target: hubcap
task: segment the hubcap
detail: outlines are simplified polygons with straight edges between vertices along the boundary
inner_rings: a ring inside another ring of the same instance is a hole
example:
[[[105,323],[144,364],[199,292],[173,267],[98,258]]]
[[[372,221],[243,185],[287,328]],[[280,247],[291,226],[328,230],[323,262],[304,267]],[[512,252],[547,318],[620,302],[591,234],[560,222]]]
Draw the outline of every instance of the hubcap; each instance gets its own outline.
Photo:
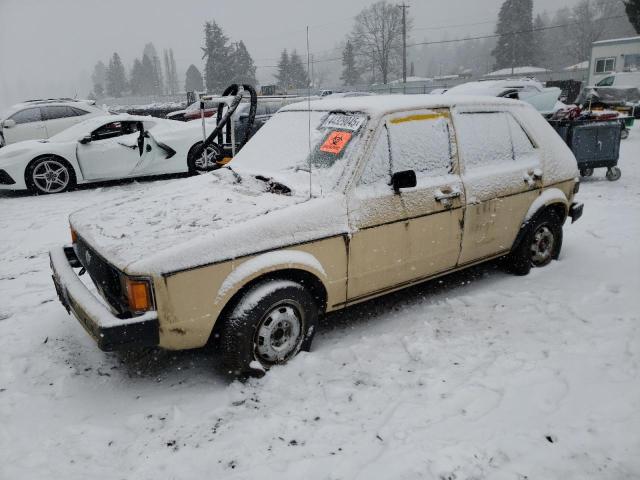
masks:
[[[548,262],[551,258],[555,241],[553,233],[548,226],[544,225],[536,230],[531,247],[531,257],[533,265],[540,265]]]
[[[38,164],[34,169],[32,177],[37,188],[42,191],[48,193],[56,193],[65,189],[69,182],[69,172],[63,164],[56,160],[48,159]]]
[[[201,154],[196,158],[194,163],[197,170],[210,170],[216,166],[216,159],[219,154],[218,150],[214,147],[210,145],[206,149],[206,160]]]
[[[300,305],[292,301],[287,301],[277,305],[267,312],[267,313],[260,322],[257,330],[255,343],[256,347],[256,353],[260,360],[264,361],[270,364],[282,363],[286,361],[296,353],[301,343],[302,335],[302,326],[303,322],[302,318]]]

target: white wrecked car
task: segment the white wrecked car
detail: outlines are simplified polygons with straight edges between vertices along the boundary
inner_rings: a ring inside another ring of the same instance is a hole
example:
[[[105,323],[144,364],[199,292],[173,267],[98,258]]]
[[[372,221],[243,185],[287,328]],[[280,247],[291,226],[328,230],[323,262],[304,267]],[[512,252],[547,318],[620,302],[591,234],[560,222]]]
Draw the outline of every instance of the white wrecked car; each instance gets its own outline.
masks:
[[[28,189],[37,194],[59,193],[71,189],[76,185],[101,181],[195,171],[198,163],[204,161],[189,154],[202,142],[202,131],[200,126],[156,118],[120,114],[95,117],[77,124],[46,140],[33,140],[15,143],[0,149],[0,190],[19,190]]]
[[[220,335],[226,368],[237,373],[259,373],[310,347],[319,315],[494,258],[505,257],[510,269],[522,275],[557,258],[562,244],[562,227],[567,217],[579,218],[583,207],[573,201],[578,185],[575,157],[547,122],[528,104],[493,97],[411,96],[378,96],[316,101],[284,107],[254,137],[227,167],[209,174],[158,186],[143,196],[131,192],[115,204],[78,211],[70,216],[73,244],[50,251],[54,279],[61,303],[78,318],[103,351],[152,345],[177,350],[204,346],[213,334]],[[87,269],[101,298],[87,289],[73,269]]]

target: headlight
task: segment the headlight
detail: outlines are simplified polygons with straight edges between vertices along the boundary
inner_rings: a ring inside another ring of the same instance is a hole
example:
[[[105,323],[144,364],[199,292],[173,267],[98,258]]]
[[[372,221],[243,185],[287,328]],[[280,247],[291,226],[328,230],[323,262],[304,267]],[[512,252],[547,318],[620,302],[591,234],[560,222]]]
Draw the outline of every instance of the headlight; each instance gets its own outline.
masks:
[[[151,290],[151,285],[149,280],[125,277],[124,284],[129,306],[131,311],[137,313],[149,311],[153,308],[153,304]]]

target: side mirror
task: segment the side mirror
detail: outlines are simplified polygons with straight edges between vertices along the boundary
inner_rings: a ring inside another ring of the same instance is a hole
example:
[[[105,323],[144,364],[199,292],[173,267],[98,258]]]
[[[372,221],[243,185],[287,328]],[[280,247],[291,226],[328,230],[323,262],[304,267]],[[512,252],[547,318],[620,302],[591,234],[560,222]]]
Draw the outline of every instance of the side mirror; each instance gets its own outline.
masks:
[[[3,128],[11,128],[15,126],[16,124],[15,120],[11,119],[6,119],[2,124]]]
[[[91,142],[92,140],[92,139],[91,135],[87,135],[83,137],[79,140],[80,145],[81,144],[86,144]]]
[[[415,171],[411,170],[402,171],[393,173],[391,180],[391,184],[395,192],[399,193],[400,189],[407,188],[412,188],[417,185],[417,181]]]

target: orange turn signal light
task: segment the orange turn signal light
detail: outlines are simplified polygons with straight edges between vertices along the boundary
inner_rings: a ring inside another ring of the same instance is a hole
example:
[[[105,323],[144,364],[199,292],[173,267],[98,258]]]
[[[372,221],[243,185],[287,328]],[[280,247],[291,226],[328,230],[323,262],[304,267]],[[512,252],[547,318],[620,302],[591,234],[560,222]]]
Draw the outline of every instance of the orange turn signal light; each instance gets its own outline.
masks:
[[[71,239],[72,243],[76,243],[78,238],[77,233],[71,226],[70,229]]]
[[[146,281],[135,280],[127,278],[125,281],[128,301],[130,309],[136,312],[151,310],[151,299],[149,283]]]

